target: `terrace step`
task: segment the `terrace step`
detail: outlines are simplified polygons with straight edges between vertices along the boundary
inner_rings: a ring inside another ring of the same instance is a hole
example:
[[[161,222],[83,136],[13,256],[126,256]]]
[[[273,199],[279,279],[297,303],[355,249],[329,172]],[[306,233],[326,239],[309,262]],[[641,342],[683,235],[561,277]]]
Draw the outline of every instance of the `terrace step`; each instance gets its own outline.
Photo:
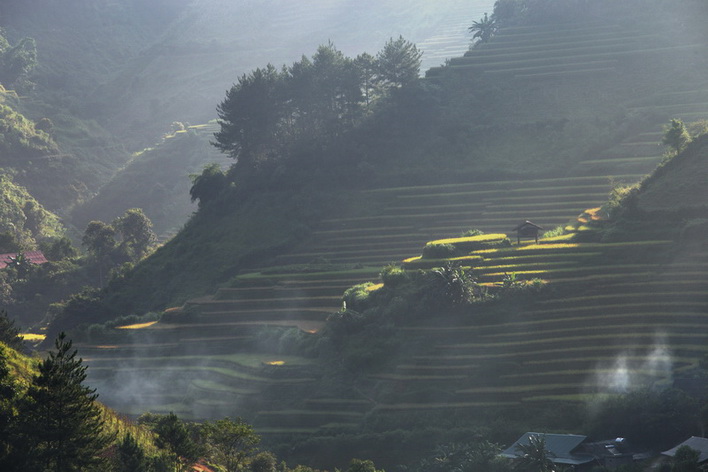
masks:
[[[257,309],[261,310],[270,309],[282,309],[307,306],[307,308],[336,306],[340,304],[341,299],[341,295],[290,297],[277,297],[260,299],[256,298],[232,299],[205,299],[187,302],[186,308],[197,308],[201,311],[223,311]]]
[[[326,410],[327,411],[317,410],[298,409],[295,410],[258,411],[255,416],[254,423],[256,427],[267,427],[271,426],[284,427],[302,427],[317,428],[332,423],[352,425],[356,425],[363,418],[363,414],[359,412]]]
[[[215,300],[257,299],[285,297],[286,298],[298,298],[291,295],[308,296],[334,296],[341,295],[342,292],[351,285],[347,283],[333,282],[329,284],[322,283],[315,285],[311,285],[301,284],[300,286],[292,284],[280,284],[276,286],[251,287],[229,288],[221,288],[211,297]]]
[[[309,399],[305,400],[305,405],[309,408],[324,412],[329,411],[352,412],[363,414],[370,410],[373,404],[370,400],[358,399],[334,398],[320,398],[316,399]]]

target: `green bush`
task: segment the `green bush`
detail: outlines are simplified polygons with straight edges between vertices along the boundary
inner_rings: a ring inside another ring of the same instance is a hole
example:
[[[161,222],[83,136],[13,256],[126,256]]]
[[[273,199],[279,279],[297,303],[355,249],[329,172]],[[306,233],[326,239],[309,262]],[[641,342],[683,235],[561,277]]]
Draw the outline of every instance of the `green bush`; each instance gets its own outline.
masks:
[[[384,267],[380,273],[380,277],[385,286],[393,288],[399,286],[409,280],[408,276],[405,270],[399,266],[395,264],[390,264]]]
[[[375,284],[369,282],[356,285],[346,290],[343,295],[343,302],[348,310],[362,311],[367,308],[369,297],[371,293],[367,288]]]
[[[547,231],[543,233],[542,238],[549,238],[561,236],[565,234],[565,225],[559,225],[554,228],[554,229]]]
[[[454,245],[445,243],[441,244],[433,243],[429,243],[423,248],[422,255],[422,259],[445,259],[460,256],[462,255]]]

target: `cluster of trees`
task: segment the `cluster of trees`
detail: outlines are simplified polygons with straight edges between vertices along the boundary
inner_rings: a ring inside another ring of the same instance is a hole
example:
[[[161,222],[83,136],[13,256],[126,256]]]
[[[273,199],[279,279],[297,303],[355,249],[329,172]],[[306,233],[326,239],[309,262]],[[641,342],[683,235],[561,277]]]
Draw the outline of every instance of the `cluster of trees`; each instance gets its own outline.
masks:
[[[31,88],[34,84],[30,81],[29,77],[32,71],[37,65],[37,50],[34,38],[23,38],[16,45],[11,45],[7,39],[4,29],[0,28],[0,86],[7,88],[15,88],[21,91],[25,91]]]
[[[58,218],[44,208],[23,188],[15,184],[9,176],[0,174],[0,253],[5,253],[23,250],[31,250],[36,249],[38,241],[49,238],[61,236],[63,229]],[[0,142],[2,137],[0,132]]]
[[[118,279],[136,262],[145,257],[155,247],[156,237],[152,229],[152,224],[141,209],[132,208],[109,224],[99,221],[90,221],[83,235],[82,242],[88,253],[82,257],[67,237],[58,235],[44,238],[36,243],[16,238],[16,232],[0,232],[0,253],[16,253],[7,266],[0,270],[0,306],[11,308],[23,326],[28,327],[41,322],[50,324],[54,320],[89,322],[86,318],[92,311],[96,317],[102,313],[113,314],[110,310],[98,311],[95,303],[97,290],[89,287],[103,287],[109,280]],[[31,263],[25,255],[25,251],[40,249],[50,262],[39,265]],[[73,322],[51,330],[54,334],[72,327],[77,324]],[[40,225],[36,221],[28,216],[24,218],[26,226]],[[40,223],[44,226],[53,221],[45,219]],[[2,221],[2,211],[0,211],[0,228]],[[70,313],[64,314],[68,306]],[[27,215],[35,214],[28,210]]]
[[[99,281],[99,286],[103,286],[105,271],[124,263],[134,263],[146,256],[154,246],[157,238],[152,229],[152,223],[140,208],[132,208],[109,224],[101,221],[96,220],[89,222],[82,238],[82,244],[88,251],[90,257],[98,271]]]
[[[327,141],[339,136],[366,116],[377,102],[394,91],[414,84],[419,76],[422,53],[410,42],[400,37],[390,39],[376,56],[364,53],[354,58],[347,57],[331,43],[320,46],[311,58],[305,57],[288,67],[277,68],[271,65],[253,71],[240,77],[217,108],[221,129],[215,135],[215,146],[235,159],[242,171],[254,168],[265,161],[280,159],[291,153],[293,144],[321,140]]]

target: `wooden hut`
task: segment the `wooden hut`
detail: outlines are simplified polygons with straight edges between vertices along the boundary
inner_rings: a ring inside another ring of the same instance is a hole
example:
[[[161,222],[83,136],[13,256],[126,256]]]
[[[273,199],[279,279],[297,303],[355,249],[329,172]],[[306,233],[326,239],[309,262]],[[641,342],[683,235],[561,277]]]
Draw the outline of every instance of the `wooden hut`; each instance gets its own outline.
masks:
[[[521,244],[520,243],[521,238],[534,238],[536,243],[538,243],[539,233],[543,228],[527,220],[513,229],[517,232],[517,244]]]

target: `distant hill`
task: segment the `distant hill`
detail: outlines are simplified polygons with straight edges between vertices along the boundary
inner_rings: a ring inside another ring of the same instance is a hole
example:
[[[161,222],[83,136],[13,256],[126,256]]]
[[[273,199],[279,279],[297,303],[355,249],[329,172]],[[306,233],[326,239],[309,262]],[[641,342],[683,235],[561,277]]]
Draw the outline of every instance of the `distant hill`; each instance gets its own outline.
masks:
[[[645,21],[637,24],[632,16],[611,16],[603,27],[580,18],[568,23],[512,26],[502,29],[494,40],[478,47],[439,70],[431,72],[404,107],[382,109],[355,132],[343,151],[333,150],[330,165],[316,171],[294,162],[282,162],[271,175],[267,167],[262,176],[242,186],[244,194],[226,205],[238,214],[281,197],[295,206],[288,219],[261,217],[289,228],[303,224],[300,238],[310,231],[354,230],[358,225],[378,222],[387,228],[404,215],[390,214],[376,198],[377,192],[361,194],[357,187],[367,187],[383,192],[384,188],[537,179],[549,179],[547,207],[563,199],[550,194],[558,178],[593,178],[606,183],[585,186],[580,195],[610,191],[609,178],[637,179],[661,161],[661,129],[670,113],[698,118],[708,115],[708,107],[701,108],[701,98],[686,100],[686,96],[704,97],[706,62],[696,62],[677,85],[672,72],[692,60],[706,43],[698,42],[706,32],[684,25],[685,34],[668,37],[656,32],[666,10],[644,10]],[[222,247],[212,228],[235,228],[230,237],[243,240],[253,237],[239,229],[253,226],[232,221],[229,210],[207,209],[193,221],[173,245],[168,244],[158,257],[172,253],[170,266],[148,261],[135,272],[153,275],[122,281],[134,290],[120,310],[154,309],[185,300],[170,280],[206,279],[221,284],[245,268],[239,252],[225,259],[212,250]],[[440,237],[450,236],[446,229],[492,224],[491,209],[482,214],[483,223],[471,214],[463,220],[435,216],[447,203],[460,204],[451,198],[439,198],[405,211],[430,216],[429,231]],[[177,262],[193,255],[181,248],[197,243],[202,256],[218,262],[208,274],[198,275],[193,264]],[[319,253],[313,241],[302,241],[314,260]],[[559,217],[547,220],[556,225],[574,214],[558,210]],[[136,294],[149,285],[151,304]],[[274,264],[266,259],[249,259],[249,264]],[[283,239],[270,234],[260,241]],[[341,210],[334,202],[351,202]],[[677,23],[687,12],[675,12]],[[576,212],[584,210],[579,196]],[[251,201],[241,209],[238,201]],[[329,230],[329,221],[339,222]],[[324,218],[321,230],[317,220]]]
[[[216,128],[213,124],[190,127],[168,135],[158,144],[137,154],[126,167],[104,186],[96,196],[72,212],[72,221],[82,230],[90,220],[111,221],[119,216],[128,208],[142,208],[153,224],[153,229],[157,235],[162,237],[174,235],[197,208],[196,204],[190,202],[189,189],[191,185],[190,175],[200,173],[205,165],[217,161],[227,168],[232,162],[209,143]]]

